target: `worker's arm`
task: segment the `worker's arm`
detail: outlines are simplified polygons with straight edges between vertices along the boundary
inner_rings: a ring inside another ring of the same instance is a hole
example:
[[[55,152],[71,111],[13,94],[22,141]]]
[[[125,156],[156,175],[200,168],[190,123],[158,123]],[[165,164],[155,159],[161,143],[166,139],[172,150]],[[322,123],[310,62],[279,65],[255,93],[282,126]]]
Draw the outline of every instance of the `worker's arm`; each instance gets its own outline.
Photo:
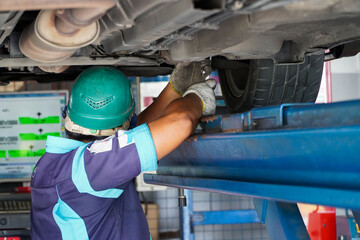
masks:
[[[202,104],[200,98],[195,94],[189,94],[189,95],[171,102],[164,111],[163,116],[159,118],[159,119],[148,124],[154,143],[158,161],[176,148],[193,132],[197,125],[202,113]]]
[[[215,95],[213,90],[216,84],[215,80],[211,79],[206,82],[193,85],[185,92],[183,97],[172,102],[166,107],[162,116],[158,119],[148,124],[155,147],[157,158],[159,160],[168,154],[180,145],[185,139],[189,137],[196,127],[201,116],[204,115],[210,115],[215,113]]]
[[[173,90],[169,82],[168,84],[163,90],[158,97],[151,105],[138,115],[137,124],[138,125],[151,122],[157,119],[161,116],[162,116],[164,111],[168,105],[168,104],[177,99],[181,97],[180,95]]]
[[[157,119],[162,115],[168,104],[177,99],[183,96],[186,90],[191,86],[198,83],[204,82],[206,77],[210,74],[211,70],[209,60],[205,60],[200,62],[189,62],[181,63],[177,64],[170,77],[170,82],[161,93],[157,99],[146,109],[141,113],[139,115],[137,121],[137,125],[140,125],[144,123],[149,123]]]

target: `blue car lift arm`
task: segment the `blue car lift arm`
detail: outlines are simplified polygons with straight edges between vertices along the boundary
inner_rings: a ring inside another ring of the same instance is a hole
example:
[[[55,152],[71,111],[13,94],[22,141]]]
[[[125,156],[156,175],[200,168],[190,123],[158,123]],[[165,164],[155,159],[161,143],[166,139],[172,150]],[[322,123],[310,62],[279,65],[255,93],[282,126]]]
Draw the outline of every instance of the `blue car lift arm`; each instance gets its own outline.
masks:
[[[244,195],[268,200],[266,209],[259,211],[264,205],[262,200],[254,202],[261,219],[266,223],[271,239],[309,239],[308,235],[302,233],[307,230],[302,225],[297,229],[290,229],[285,224],[281,224],[282,230],[282,236],[277,235],[269,228],[270,224],[266,215],[270,213],[279,221],[275,224],[284,223],[285,219],[289,219],[295,223],[299,223],[300,214],[293,203],[301,202],[325,205],[360,210],[360,101],[352,101],[332,104],[308,104],[286,105],[254,109],[246,113],[220,116],[205,119],[202,123],[203,132],[196,134],[165,158],[159,162],[159,167],[156,175],[145,175],[145,181],[149,183],[192,189]]]

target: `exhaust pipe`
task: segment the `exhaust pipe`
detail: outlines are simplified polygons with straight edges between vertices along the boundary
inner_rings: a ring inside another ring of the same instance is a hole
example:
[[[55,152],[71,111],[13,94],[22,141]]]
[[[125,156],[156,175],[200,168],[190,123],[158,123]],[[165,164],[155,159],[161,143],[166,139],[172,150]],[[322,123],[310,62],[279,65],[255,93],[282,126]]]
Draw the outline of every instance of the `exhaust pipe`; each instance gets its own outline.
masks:
[[[50,63],[59,61],[69,57],[78,49],[92,43],[99,35],[99,27],[97,21],[85,27],[79,28],[78,29],[72,28],[70,33],[63,32],[59,29],[65,29],[56,27],[56,19],[55,10],[44,10],[40,12],[35,21],[24,30],[20,38],[19,45],[20,49],[24,55],[31,59],[41,62]]]
[[[60,61],[69,57],[78,49],[93,43],[98,43],[111,32],[133,27],[135,18],[145,12],[157,5],[174,0],[109,0],[67,0],[57,1],[33,0],[34,5],[43,9],[38,15],[35,21],[23,31],[19,43],[20,49],[24,55],[31,59],[45,63],[51,63]],[[42,66],[41,70],[49,72],[54,72],[58,73],[65,70],[65,65],[55,68]],[[13,0],[0,0],[5,2],[4,8],[12,8],[14,4]],[[31,7],[27,0],[18,0],[14,2],[24,2],[24,9]],[[105,14],[101,27],[98,20]],[[80,3],[88,8],[78,8]],[[70,9],[62,9],[61,3]],[[51,9],[49,3],[53,7],[57,7]],[[86,2],[90,2],[88,6]]]
[[[19,45],[20,49],[24,55],[31,59],[41,62],[48,63],[57,62],[73,55],[76,50],[92,43],[98,38],[100,32],[100,28],[97,20],[110,8],[116,5],[117,0],[111,0],[112,4],[109,4],[109,1],[104,1],[103,7],[93,8],[65,9],[53,10],[42,10],[38,15],[35,21],[24,30],[20,38]]]

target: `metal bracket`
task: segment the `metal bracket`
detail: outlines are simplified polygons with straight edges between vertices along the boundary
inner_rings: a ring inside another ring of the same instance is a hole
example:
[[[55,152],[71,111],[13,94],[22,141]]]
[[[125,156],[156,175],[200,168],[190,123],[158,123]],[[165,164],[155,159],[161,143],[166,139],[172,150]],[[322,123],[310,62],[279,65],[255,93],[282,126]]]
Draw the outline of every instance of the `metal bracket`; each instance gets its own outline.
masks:
[[[258,125],[257,121],[261,120],[265,120],[270,121],[268,120],[275,119],[274,124],[271,125],[271,128],[275,129],[281,127],[285,126],[285,110],[289,108],[304,107],[314,105],[312,104],[283,104],[275,108],[273,107],[268,107],[256,109],[250,111],[243,114],[242,116],[243,126],[244,126],[246,130],[255,130]]]
[[[0,29],[4,31],[1,35],[0,38],[0,44],[2,44],[6,37],[9,36],[15,27],[18,21],[22,15],[23,13],[23,11],[18,11],[15,16],[14,16],[8,21],[1,26]]]
[[[269,201],[261,199],[252,199],[259,216],[264,217],[264,222],[267,228],[270,239],[283,240],[293,239],[302,240],[310,240],[310,238],[302,218],[299,210],[297,204],[288,203],[272,201]]]

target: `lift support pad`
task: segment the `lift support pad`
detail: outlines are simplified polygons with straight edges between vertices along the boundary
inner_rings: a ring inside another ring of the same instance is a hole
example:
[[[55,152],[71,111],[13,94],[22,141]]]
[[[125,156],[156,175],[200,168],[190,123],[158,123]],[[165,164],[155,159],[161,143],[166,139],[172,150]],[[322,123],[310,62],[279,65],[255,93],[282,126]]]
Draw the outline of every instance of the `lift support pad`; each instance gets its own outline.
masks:
[[[360,101],[347,102],[328,104],[296,104],[254,109],[246,113],[229,115],[221,115],[203,119],[201,125],[202,129],[195,134],[170,154],[159,162],[158,174],[145,174],[144,179],[148,183],[191,189],[243,195],[267,200],[254,200],[254,204],[259,215],[259,219],[266,224],[271,239],[309,239],[296,204],[298,202],[308,203],[360,210]],[[297,226],[289,228],[288,220]]]

